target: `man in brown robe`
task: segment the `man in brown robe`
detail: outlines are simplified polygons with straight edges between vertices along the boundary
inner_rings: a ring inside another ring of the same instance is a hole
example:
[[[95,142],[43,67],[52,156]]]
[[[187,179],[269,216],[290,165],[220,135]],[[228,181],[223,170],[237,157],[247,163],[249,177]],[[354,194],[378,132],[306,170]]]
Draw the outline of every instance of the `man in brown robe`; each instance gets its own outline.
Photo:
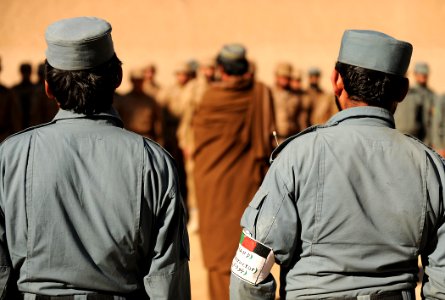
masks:
[[[245,50],[241,45],[234,44],[223,47],[217,59],[221,74],[221,82],[213,85],[206,91],[195,113],[192,124],[195,137],[195,170],[196,190],[199,212],[199,226],[204,263],[208,271],[210,299],[229,299],[229,284],[232,256],[237,248],[240,231],[239,223],[242,214],[258,188],[268,165],[268,158],[272,150],[273,114],[273,104],[270,90],[264,85],[254,81],[248,71],[249,66],[245,56]]]

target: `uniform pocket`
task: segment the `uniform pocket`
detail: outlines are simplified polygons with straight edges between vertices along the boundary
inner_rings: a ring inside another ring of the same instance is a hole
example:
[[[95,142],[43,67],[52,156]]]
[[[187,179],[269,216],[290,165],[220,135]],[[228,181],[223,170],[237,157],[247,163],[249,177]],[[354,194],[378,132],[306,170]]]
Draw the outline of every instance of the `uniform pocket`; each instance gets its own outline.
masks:
[[[268,193],[268,192],[261,189],[259,190],[258,190],[256,194],[252,200],[249,204],[249,206],[258,210],[260,209],[263,202],[266,197],[267,197]]]
[[[256,235],[255,228],[256,228],[258,216],[262,205],[268,194],[268,192],[260,189],[249,204],[244,213],[241,222],[242,227],[243,227],[249,231],[253,236],[254,238]]]

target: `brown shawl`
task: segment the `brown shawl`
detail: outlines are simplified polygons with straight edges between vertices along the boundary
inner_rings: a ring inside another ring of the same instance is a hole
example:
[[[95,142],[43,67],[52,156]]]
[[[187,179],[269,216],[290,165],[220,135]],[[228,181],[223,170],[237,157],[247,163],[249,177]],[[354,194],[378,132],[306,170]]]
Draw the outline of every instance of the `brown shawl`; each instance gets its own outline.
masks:
[[[229,270],[232,259],[236,251],[241,229],[239,224],[243,212],[259,187],[268,165],[267,161],[272,149],[273,113],[273,105],[270,90],[261,83],[254,83],[244,79],[238,78],[232,82],[226,83],[220,83],[209,88],[204,95],[201,103],[193,118],[193,128],[195,136],[195,172],[196,190],[199,212],[201,240],[205,266],[209,268],[217,268],[221,270]]]

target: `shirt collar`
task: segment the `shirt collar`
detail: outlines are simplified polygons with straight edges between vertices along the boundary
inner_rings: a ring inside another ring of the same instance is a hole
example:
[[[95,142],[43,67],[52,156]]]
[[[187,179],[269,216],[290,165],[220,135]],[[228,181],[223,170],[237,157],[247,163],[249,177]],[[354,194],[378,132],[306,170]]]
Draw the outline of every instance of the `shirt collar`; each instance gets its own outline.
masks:
[[[60,109],[54,118],[53,121],[65,120],[74,119],[86,119],[101,120],[105,120],[109,121],[115,125],[121,127],[123,127],[123,123],[115,109],[112,107],[106,111],[99,113],[91,115],[87,115],[67,110]]]
[[[368,106],[360,106],[358,107],[348,108],[337,113],[329,119],[326,125],[333,125],[335,124],[352,122],[357,119],[367,118],[371,124],[372,123],[376,125],[385,126],[392,128],[395,128],[395,123],[393,115],[386,109],[378,107]]]

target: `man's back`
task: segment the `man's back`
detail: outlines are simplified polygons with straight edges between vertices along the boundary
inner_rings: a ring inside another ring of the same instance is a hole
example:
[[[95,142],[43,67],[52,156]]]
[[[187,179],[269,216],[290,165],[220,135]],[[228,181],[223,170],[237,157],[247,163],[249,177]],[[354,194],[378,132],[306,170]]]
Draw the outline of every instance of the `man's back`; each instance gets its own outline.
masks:
[[[1,184],[0,202],[4,215],[3,229],[5,230],[13,268],[17,273],[19,291],[47,295],[60,295],[83,294],[93,291],[122,295],[143,290],[160,271],[174,273],[178,270],[182,270],[187,261],[187,245],[180,198],[178,194],[174,168],[171,160],[158,145],[119,127],[120,120],[109,114],[102,114],[89,118],[62,110],[52,124],[33,129],[8,139],[0,148]],[[147,287],[147,292],[153,297],[155,290]],[[164,286],[160,285],[157,292],[162,293]],[[161,255],[167,249],[171,252],[167,255]]]
[[[295,140],[279,155],[274,169],[281,178],[293,178],[294,182],[285,182],[294,199],[300,224],[295,224],[301,234],[295,242],[302,248],[300,256],[285,258],[289,267],[284,270],[287,281],[285,294],[291,299],[314,299],[325,295],[331,297],[341,297],[355,293],[370,294],[376,292],[376,286],[381,291],[407,290],[416,287],[417,255],[426,249],[423,243],[432,233],[424,229],[424,224],[437,222],[427,215],[427,207],[439,214],[440,196],[436,188],[440,182],[436,175],[442,167],[439,159],[418,142],[399,133],[390,126],[390,119],[378,112],[366,117],[366,111],[360,108],[354,113],[349,110],[339,114],[330,121],[340,121],[339,125],[321,129]]]
[[[241,224],[256,239],[272,248],[276,258],[281,267],[281,299],[310,299],[351,297],[413,290],[417,281],[417,258],[419,254],[427,255],[427,249],[432,246],[435,229],[441,222],[443,195],[439,188],[445,178],[442,163],[439,157],[419,142],[395,130],[392,116],[384,108],[350,108],[337,114],[324,126],[295,139],[286,146],[273,163],[260,189],[244,214]]]

